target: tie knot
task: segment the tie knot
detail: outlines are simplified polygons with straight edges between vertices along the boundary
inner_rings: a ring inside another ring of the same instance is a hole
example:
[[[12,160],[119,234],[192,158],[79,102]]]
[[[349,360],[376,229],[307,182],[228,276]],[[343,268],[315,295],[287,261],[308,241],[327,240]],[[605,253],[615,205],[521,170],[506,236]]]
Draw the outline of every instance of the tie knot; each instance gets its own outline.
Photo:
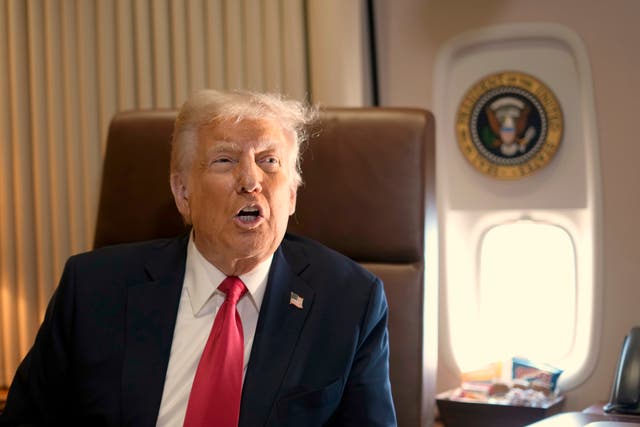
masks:
[[[236,276],[228,276],[218,287],[218,289],[226,294],[226,298],[231,304],[236,304],[241,297],[246,293],[247,289],[243,282]]]

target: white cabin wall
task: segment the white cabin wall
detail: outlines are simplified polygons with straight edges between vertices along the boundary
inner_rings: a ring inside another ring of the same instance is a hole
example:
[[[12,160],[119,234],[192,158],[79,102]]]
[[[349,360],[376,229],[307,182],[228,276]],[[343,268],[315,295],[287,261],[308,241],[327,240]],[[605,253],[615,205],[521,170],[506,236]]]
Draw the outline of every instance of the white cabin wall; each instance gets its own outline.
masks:
[[[632,326],[640,324],[640,289],[638,277],[640,262],[640,228],[636,224],[640,214],[640,193],[636,187],[640,181],[640,145],[637,141],[635,115],[640,112],[640,91],[637,71],[640,67],[637,45],[640,40],[640,27],[636,24],[640,15],[640,2],[633,0],[542,0],[535,2],[528,0],[400,0],[389,1],[378,0],[376,2],[380,101],[383,106],[415,106],[433,109],[433,72],[438,49],[450,38],[470,30],[499,24],[525,22],[551,22],[563,25],[577,33],[585,43],[591,64],[596,106],[597,128],[599,133],[603,202],[603,292],[600,348],[595,370],[585,382],[567,393],[566,410],[580,410],[595,402],[608,400],[609,394],[622,340]],[[437,389],[441,392],[458,384],[458,373],[443,369],[444,363],[439,363]]]

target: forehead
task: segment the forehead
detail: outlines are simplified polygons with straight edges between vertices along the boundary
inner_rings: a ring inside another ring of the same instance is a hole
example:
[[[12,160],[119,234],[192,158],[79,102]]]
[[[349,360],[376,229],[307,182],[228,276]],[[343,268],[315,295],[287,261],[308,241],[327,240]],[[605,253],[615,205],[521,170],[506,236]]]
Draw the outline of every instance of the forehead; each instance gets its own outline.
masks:
[[[236,146],[241,147],[254,147],[264,146],[275,147],[279,146],[286,147],[293,139],[292,134],[284,129],[277,121],[266,119],[244,119],[239,121],[235,119],[226,119],[213,122],[200,128],[199,133],[199,140],[206,146],[210,146],[219,143],[231,143]]]

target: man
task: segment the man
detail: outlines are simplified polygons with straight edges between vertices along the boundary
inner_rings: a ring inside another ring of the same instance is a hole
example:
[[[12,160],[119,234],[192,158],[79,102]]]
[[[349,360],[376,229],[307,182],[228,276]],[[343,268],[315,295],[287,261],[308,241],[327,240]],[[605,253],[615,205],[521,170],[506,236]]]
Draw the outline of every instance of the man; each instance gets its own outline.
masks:
[[[170,180],[176,206],[192,229],[189,235],[167,240],[108,247],[70,258],[33,346],[16,373],[8,398],[3,424],[139,426],[391,426],[396,424],[388,374],[387,308],[381,281],[350,260],[308,239],[285,234],[288,218],[295,210],[296,192],[300,183],[299,154],[305,127],[314,115],[302,104],[274,96],[239,92],[222,93],[208,90],[196,93],[183,105],[174,128]]]

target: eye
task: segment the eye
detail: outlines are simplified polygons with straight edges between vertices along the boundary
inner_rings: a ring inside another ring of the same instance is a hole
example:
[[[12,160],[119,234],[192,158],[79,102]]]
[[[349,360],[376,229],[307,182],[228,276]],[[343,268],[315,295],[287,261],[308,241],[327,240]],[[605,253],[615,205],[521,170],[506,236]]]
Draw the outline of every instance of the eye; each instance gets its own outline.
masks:
[[[265,156],[259,159],[258,162],[258,163],[267,164],[280,164],[280,160],[277,156],[269,155],[270,156]]]
[[[212,170],[219,171],[225,171],[230,169],[236,161],[232,156],[226,155],[217,155],[208,160],[207,167]]]
[[[233,160],[227,157],[219,157],[221,158],[217,158],[213,159],[212,163],[229,163]]]
[[[278,169],[280,165],[280,160],[277,156],[269,155],[259,159],[258,163],[262,166],[261,167],[267,171],[274,171]]]

